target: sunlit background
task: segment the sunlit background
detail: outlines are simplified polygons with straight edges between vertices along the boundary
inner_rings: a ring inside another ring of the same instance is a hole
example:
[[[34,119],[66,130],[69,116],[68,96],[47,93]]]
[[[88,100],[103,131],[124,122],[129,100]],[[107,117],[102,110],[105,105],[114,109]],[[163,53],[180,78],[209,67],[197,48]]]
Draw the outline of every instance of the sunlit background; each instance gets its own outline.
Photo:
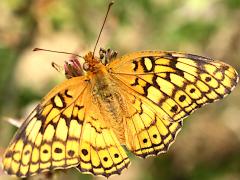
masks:
[[[69,55],[44,52],[33,52],[32,49],[36,47],[78,53],[83,55],[88,51],[93,50],[94,45],[106,12],[108,1],[103,0],[0,0],[0,122],[0,154],[1,156],[17,128],[5,121],[8,117],[23,120],[27,115],[47,92],[64,79],[64,75],[51,67],[51,61],[63,66],[64,61],[70,59]],[[131,0],[116,0],[110,13],[98,47],[111,48],[119,52],[120,56],[124,54],[139,50],[169,50],[187,52],[222,60],[232,65],[239,71],[240,67],[240,0]],[[121,176],[115,176],[109,179],[142,180],[164,179],[183,180],[187,179],[232,180],[240,180],[240,88],[239,85],[230,96],[221,101],[202,108],[186,119],[182,130],[168,152],[157,157],[142,160],[131,155],[132,164],[129,169],[123,172]],[[52,174],[45,174],[27,179],[66,179],[77,180],[104,179],[83,174],[74,169],[57,171]],[[0,180],[18,179],[5,175],[1,169]]]

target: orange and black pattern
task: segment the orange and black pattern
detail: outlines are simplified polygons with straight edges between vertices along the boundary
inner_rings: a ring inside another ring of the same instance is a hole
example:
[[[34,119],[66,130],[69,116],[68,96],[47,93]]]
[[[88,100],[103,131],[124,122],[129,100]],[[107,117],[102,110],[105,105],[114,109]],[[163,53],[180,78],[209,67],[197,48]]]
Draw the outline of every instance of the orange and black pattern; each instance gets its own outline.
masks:
[[[57,86],[47,94],[26,120],[16,134],[6,151],[3,158],[3,168],[9,174],[24,177],[56,169],[66,169],[75,166],[80,172],[108,177],[114,174],[119,174],[130,165],[130,161],[122,145],[126,146],[132,153],[143,158],[166,152],[174,141],[183,124],[183,119],[202,106],[223,98],[231,92],[237,84],[239,78],[235,69],[229,65],[222,62],[199,56],[177,52],[143,51],[129,54],[119,58],[110,55],[111,59],[105,58],[103,63],[90,52],[84,58],[86,63],[84,67],[85,73],[81,70],[81,76],[74,76],[71,72],[66,72],[69,79]],[[71,69],[71,64],[68,64],[68,71]],[[72,68],[77,71],[77,67]]]

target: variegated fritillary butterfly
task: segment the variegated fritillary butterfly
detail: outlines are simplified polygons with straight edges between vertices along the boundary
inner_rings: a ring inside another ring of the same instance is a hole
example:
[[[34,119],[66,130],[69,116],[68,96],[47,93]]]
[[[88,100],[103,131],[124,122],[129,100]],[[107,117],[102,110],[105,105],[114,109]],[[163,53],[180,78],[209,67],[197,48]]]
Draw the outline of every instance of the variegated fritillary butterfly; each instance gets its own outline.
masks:
[[[122,146],[126,146],[133,154],[143,158],[166,152],[175,139],[182,126],[183,119],[197,109],[204,105],[223,98],[233,90],[238,81],[238,75],[235,69],[228,64],[208,58],[184,53],[160,51],[143,51],[128,54],[119,58],[116,57],[116,53],[110,50],[100,50],[100,58],[96,57],[92,51],[83,57],[85,61],[82,67],[76,59],[65,64],[65,69],[67,80],[57,86],[47,94],[26,120],[17,132],[5,153],[3,161],[4,170],[9,174],[24,177],[51,170],[75,167],[82,172],[108,177],[114,174],[119,174],[130,165],[130,161]]]

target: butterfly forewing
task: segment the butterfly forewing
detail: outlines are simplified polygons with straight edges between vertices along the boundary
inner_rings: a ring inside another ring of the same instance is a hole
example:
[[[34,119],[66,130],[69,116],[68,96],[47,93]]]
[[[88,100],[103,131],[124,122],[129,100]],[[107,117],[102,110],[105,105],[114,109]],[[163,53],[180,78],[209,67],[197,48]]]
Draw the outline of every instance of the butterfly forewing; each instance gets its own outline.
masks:
[[[24,123],[15,136],[5,153],[3,161],[4,170],[9,174],[24,177],[51,170],[58,169],[64,169],[72,167],[77,167],[80,171],[97,175],[102,175],[107,177],[113,174],[119,174],[123,169],[127,168],[130,162],[114,133],[105,123],[97,107],[92,102],[91,91],[88,85],[85,81],[85,77],[77,77],[66,81],[52,90],[37,107],[32,114]]]
[[[218,100],[230,93],[236,85],[238,81],[238,75],[234,68],[229,65],[222,62],[199,56],[188,54],[172,52],[144,51],[142,52],[138,52],[126,55],[110,64],[109,67],[111,73],[122,85],[131,89],[140,96],[145,98],[155,104],[156,108],[160,107],[167,117],[172,121],[177,121],[182,119],[198,108],[205,104]]]
[[[7,173],[23,177],[51,169],[62,168],[66,168],[79,162],[78,159],[69,163],[66,156],[67,152],[66,153],[68,143],[67,139],[73,139],[79,143],[79,135],[73,132],[72,124],[79,131],[81,131],[82,123],[82,119],[78,118],[78,114],[83,113],[79,108],[80,104],[75,103],[76,101],[81,104],[82,95],[87,87],[82,77],[73,80],[69,80],[58,86],[51,91],[36,108],[33,113],[33,115],[28,118],[17,132],[5,154],[3,161],[4,168]],[[73,158],[79,154],[74,148],[74,156]]]

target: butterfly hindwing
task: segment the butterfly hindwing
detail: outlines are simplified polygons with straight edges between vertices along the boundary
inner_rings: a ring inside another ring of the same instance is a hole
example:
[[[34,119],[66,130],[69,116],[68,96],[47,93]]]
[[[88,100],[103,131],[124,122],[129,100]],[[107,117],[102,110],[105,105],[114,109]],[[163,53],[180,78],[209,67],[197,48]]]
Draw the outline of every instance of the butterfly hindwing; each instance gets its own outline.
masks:
[[[127,104],[129,113],[129,115],[126,119],[127,125],[126,136],[128,137],[126,143],[128,149],[138,156],[144,158],[148,156],[155,155],[166,152],[174,141],[178,133],[181,129],[182,125],[182,121],[175,122],[171,122],[157,107],[148,100],[143,98],[129,89],[126,93],[122,92],[125,96],[127,100]]]
[[[236,85],[238,81],[238,76],[236,71],[231,66],[219,61],[215,61],[211,59],[199,56],[188,54],[172,52],[144,51],[142,52],[138,52],[126,55],[112,62],[108,67],[113,77],[118,81],[122,83],[127,87],[131,89],[136,93],[148,99],[157,106],[173,121],[177,121],[187,116],[196,109],[206,104],[220,99],[230,93]]]
[[[80,145],[80,162],[77,168],[82,172],[87,172],[91,173],[95,175],[100,175],[108,177],[114,174],[120,174],[122,170],[126,168],[130,165],[130,161],[125,152],[119,141],[114,133],[112,129],[106,122],[102,116],[99,110],[98,106],[93,103],[89,103],[88,111],[86,112],[90,115],[86,115],[85,121],[81,138]],[[85,96],[86,100],[91,102],[92,96]]]

